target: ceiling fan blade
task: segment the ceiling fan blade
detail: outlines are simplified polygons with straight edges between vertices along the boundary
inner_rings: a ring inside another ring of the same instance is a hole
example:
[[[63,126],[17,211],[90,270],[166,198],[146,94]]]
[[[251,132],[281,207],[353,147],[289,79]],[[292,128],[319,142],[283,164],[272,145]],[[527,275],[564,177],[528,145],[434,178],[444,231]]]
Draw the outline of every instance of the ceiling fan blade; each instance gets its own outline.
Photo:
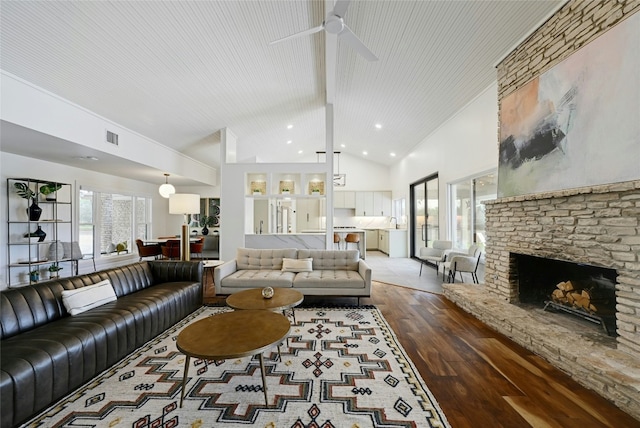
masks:
[[[269,46],[284,41],[295,38],[301,37],[307,35],[313,34],[322,31],[324,28],[323,24],[319,26],[300,32],[287,36],[283,38],[279,39],[269,42]]]
[[[346,42],[355,50],[366,59],[369,61],[377,61],[378,59],[376,55],[371,52],[353,32],[345,23],[343,31],[339,33],[338,37]]]
[[[351,0],[337,0],[332,11],[332,13],[340,17],[344,17],[346,13],[349,6]]]

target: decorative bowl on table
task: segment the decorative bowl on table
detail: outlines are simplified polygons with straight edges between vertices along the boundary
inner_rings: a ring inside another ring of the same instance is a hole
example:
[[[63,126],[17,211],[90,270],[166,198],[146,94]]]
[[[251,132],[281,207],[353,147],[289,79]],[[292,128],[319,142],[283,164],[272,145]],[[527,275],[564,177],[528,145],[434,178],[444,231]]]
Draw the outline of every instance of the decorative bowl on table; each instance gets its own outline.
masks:
[[[269,299],[273,297],[274,293],[274,289],[271,287],[264,287],[261,292],[262,296],[266,299]]]

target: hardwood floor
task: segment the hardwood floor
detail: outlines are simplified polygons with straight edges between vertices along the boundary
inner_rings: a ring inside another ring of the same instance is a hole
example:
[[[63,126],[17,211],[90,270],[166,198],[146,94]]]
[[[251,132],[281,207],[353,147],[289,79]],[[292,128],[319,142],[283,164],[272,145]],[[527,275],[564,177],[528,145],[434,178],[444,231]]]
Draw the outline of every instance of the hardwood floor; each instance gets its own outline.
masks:
[[[372,297],[361,299],[361,304],[374,304],[380,309],[440,405],[453,428],[478,427],[578,427],[582,428],[599,427],[640,427],[640,423],[597,394],[583,387],[539,357],[491,329],[440,295],[404,287],[375,282],[373,286]],[[221,303],[224,298],[213,296],[209,287],[207,301]],[[348,299],[349,304],[355,299]]]
[[[440,295],[398,286],[375,283],[371,299],[362,299],[362,303],[376,304],[393,329],[454,428],[486,426],[497,427],[640,427],[640,423],[605,399],[580,385],[541,358],[487,327]]]

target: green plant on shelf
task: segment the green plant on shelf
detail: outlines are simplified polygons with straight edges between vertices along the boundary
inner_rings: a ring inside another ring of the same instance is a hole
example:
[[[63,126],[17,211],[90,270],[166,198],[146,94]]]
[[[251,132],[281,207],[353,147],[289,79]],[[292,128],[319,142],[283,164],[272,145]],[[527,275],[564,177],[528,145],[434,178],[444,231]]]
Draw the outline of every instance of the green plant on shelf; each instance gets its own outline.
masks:
[[[38,193],[30,188],[28,184],[22,182],[13,183],[16,190],[16,193],[21,197],[25,199],[34,199],[37,197]]]
[[[200,219],[200,226],[203,227],[213,227],[215,223],[215,218],[214,216],[210,216],[203,215]]]
[[[62,184],[52,182],[48,182],[41,186],[39,190],[46,198],[48,200],[55,200],[55,192],[56,192],[62,188]]]
[[[48,271],[52,273],[56,273],[63,269],[63,267],[60,267],[58,263],[56,262],[57,263],[53,263],[49,266]]]
[[[29,274],[30,276],[30,281],[33,282],[38,282],[40,275],[40,271],[38,270],[31,270]]]

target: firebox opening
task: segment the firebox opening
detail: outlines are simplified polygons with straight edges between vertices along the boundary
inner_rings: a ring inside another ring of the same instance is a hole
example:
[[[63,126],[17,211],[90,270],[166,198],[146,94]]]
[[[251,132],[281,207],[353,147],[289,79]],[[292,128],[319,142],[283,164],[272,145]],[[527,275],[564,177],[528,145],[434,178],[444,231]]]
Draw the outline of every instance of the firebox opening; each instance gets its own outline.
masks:
[[[602,320],[602,324],[608,334],[615,335],[615,325],[616,297],[615,292],[617,273],[614,269],[514,253],[510,253],[515,259],[511,266],[516,266],[517,271],[513,277],[517,279],[519,303],[542,306],[551,301],[553,306],[565,308],[568,313],[596,322],[591,317]]]

